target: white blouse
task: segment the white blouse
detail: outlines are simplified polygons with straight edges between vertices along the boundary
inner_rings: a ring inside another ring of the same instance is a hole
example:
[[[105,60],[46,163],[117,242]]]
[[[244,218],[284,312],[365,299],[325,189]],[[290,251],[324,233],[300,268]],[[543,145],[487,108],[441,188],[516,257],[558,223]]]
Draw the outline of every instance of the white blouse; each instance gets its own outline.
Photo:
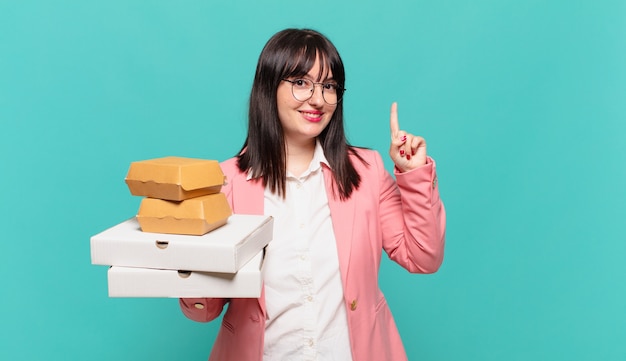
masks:
[[[321,164],[328,164],[319,142],[308,169],[299,178],[287,173],[286,199],[282,198],[266,189],[264,203],[265,215],[274,216],[274,237],[267,247],[263,271],[267,314],[263,361],[288,360],[334,360],[341,361],[352,360],[349,337],[346,311],[343,300],[343,293],[337,251]]]

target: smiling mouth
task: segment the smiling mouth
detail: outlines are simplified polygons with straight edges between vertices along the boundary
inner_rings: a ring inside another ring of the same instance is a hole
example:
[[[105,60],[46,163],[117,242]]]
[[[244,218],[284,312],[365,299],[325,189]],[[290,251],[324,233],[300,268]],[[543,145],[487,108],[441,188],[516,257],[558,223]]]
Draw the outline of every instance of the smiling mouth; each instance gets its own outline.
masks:
[[[319,121],[322,117],[323,113],[319,112],[311,112],[301,111],[300,113],[308,120],[315,121]]]

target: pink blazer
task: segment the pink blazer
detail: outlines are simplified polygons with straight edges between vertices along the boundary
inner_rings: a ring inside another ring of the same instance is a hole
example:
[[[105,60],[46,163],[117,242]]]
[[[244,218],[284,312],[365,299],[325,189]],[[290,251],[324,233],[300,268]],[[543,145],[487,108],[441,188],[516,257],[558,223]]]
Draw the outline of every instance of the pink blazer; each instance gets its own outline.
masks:
[[[333,226],[336,238],[353,359],[357,361],[407,360],[402,342],[386,300],[378,286],[378,273],[383,248],[391,259],[412,273],[432,273],[438,270],[443,260],[445,233],[445,211],[439,196],[435,164],[431,158],[420,168],[404,173],[395,173],[396,182],[385,169],[379,153],[372,150],[357,149],[369,165],[365,165],[354,157],[353,163],[362,178],[361,185],[348,200],[342,201],[333,193],[335,185],[329,168],[322,166]],[[182,312],[190,319],[201,322],[208,322],[218,317],[227,303],[228,307],[209,359],[213,361],[261,361],[263,357],[264,331],[266,315],[264,292],[259,299],[180,299]],[[264,214],[264,190],[261,182],[246,179],[246,174],[239,171],[234,158],[220,164],[229,182],[223,189],[235,214]]]

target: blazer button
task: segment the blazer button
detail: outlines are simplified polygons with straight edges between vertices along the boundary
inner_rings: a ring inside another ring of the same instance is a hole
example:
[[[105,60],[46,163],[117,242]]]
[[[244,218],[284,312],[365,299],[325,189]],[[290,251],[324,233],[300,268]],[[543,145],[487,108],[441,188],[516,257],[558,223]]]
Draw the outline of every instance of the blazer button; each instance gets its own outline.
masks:
[[[438,179],[436,175],[432,182],[432,187],[433,189],[436,188],[438,181]]]
[[[350,307],[350,308],[353,312],[354,311],[357,309],[357,300],[355,299],[351,302]]]
[[[201,303],[196,303],[195,302],[194,307],[197,309],[201,310],[205,308],[203,304]]]

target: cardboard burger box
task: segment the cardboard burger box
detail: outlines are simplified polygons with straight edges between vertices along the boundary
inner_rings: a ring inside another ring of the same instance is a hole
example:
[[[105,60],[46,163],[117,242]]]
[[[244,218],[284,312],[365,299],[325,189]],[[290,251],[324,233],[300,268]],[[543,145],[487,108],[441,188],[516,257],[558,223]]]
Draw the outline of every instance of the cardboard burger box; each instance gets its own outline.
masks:
[[[134,217],[91,237],[90,241],[91,251],[91,260],[93,264],[104,265],[161,269],[232,273],[236,273],[271,241],[273,234],[273,220],[272,216],[233,214],[224,225],[201,236],[143,232],[136,218]]]
[[[153,159],[131,162],[125,181],[132,195],[169,200],[178,201],[210,194],[218,193],[225,181],[225,177],[217,161],[182,157],[165,157]]]
[[[108,269],[108,287],[109,297],[158,297],[181,298],[189,297],[193,298],[210,297],[249,298],[257,298],[261,296],[262,280],[262,267],[264,259],[264,251],[260,251],[236,273],[223,273],[174,270],[151,269],[113,266]]]
[[[226,224],[228,219],[232,215],[232,211],[227,201],[226,196],[222,193],[216,193],[180,201],[171,201],[153,198],[144,198],[141,203],[137,216],[142,231],[146,232],[176,234],[198,235],[202,235]]]

